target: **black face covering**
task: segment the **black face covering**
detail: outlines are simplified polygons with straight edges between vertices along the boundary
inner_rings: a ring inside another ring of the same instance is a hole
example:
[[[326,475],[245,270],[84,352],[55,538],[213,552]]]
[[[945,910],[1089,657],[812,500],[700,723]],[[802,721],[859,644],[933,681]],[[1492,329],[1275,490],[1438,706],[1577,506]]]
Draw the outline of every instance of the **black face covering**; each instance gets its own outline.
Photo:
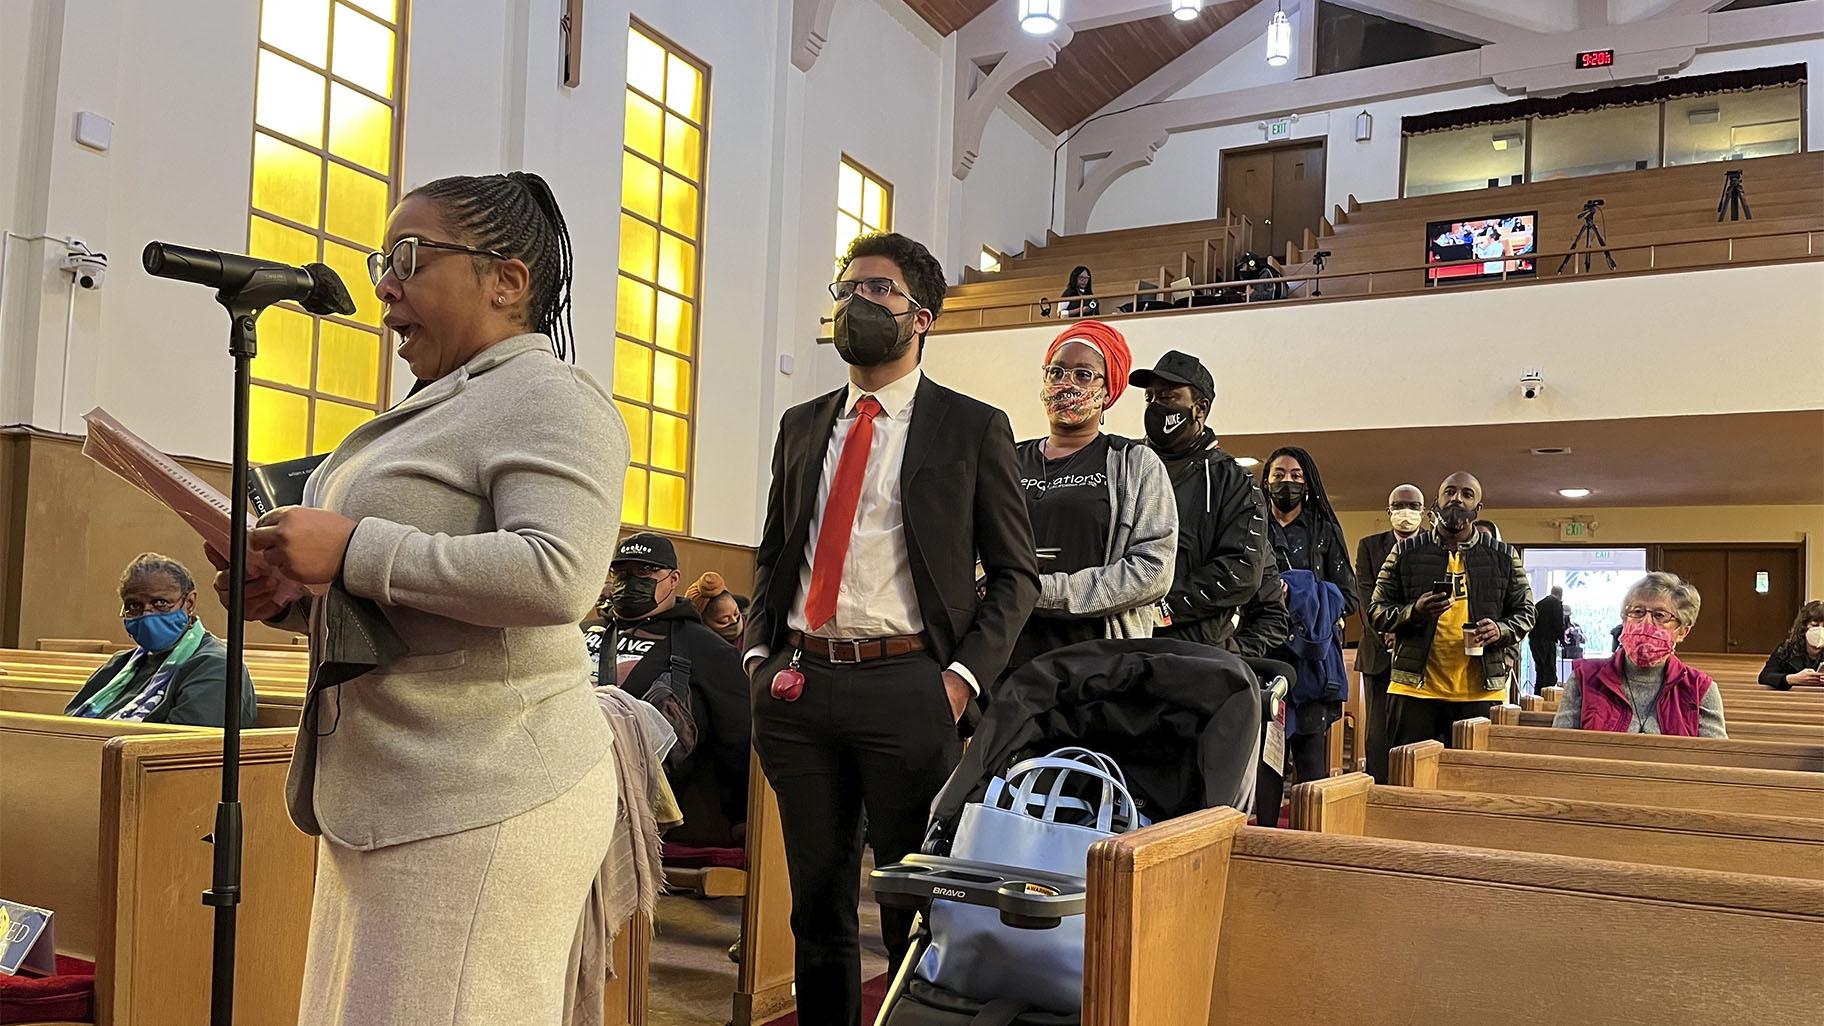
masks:
[[[1282,512],[1288,513],[1300,506],[1306,497],[1307,489],[1305,483],[1287,480],[1283,480],[1269,485],[1269,494],[1274,505]]]
[[[1144,418],[1146,436],[1155,448],[1166,451],[1177,451],[1186,447],[1201,435],[1201,426],[1198,422],[1195,411],[1173,409],[1151,402],[1146,408]]]
[[[911,345],[912,334],[908,329],[903,334],[899,318],[916,314],[916,308],[906,314],[896,315],[882,306],[856,296],[837,308],[833,324],[833,341],[841,357],[851,365],[869,367],[888,363],[901,357]]]
[[[657,581],[647,576],[631,575],[616,576],[609,597],[609,608],[617,618],[624,620],[636,620],[653,612],[658,603],[656,597]]]
[[[1450,502],[1438,508],[1438,517],[1442,526],[1453,534],[1463,531],[1475,518],[1481,509],[1480,505],[1473,508],[1468,507],[1459,502]]]

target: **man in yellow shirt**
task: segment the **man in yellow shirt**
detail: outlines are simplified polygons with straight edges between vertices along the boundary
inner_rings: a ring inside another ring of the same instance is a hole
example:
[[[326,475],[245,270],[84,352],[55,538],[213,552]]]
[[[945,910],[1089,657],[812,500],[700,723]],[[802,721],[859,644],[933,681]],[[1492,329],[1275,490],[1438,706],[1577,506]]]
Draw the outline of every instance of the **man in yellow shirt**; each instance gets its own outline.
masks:
[[[1463,471],[1446,478],[1439,489],[1432,530],[1421,531],[1397,545],[1376,580],[1369,617],[1375,629],[1396,636],[1389,696],[1389,743],[1395,747],[1430,738],[1448,743],[1453,722],[1485,715],[1504,698],[1518,668],[1517,645],[1533,625],[1534,608],[1521,559],[1513,547],[1477,530],[1474,521],[1483,504],[1482,486],[1473,475]]]

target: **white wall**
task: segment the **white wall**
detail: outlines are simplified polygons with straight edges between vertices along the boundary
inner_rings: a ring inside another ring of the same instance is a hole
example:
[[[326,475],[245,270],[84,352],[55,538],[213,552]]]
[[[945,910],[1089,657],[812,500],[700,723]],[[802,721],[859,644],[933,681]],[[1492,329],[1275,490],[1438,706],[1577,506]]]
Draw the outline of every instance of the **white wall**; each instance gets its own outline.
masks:
[[[1806,366],[1824,355],[1824,263],[1810,262],[1275,307],[1158,314],[1116,320],[1134,353],[1134,367],[1151,366],[1168,348],[1190,352],[1211,368],[1219,389],[1209,424],[1218,433],[1258,433],[1621,418],[1824,408],[1814,375],[1769,374],[1768,368]],[[1045,432],[1035,381],[1054,326],[934,336],[924,363],[932,376],[1006,410],[1020,439]],[[1141,402],[1124,401],[1109,415],[1108,430],[1137,437],[1143,433]],[[1525,365],[1542,367],[1548,389],[1539,401],[1521,400],[1516,384]],[[1458,324],[1496,325],[1487,345],[1466,344]],[[1729,304],[1712,299],[1751,291],[1780,302]]]
[[[951,183],[961,194],[960,219],[950,227],[951,247],[944,266],[952,281],[959,281],[963,264],[975,264],[984,245],[1006,254],[1019,254],[1027,241],[1043,244],[1050,213],[1047,200],[1051,193],[1053,153],[1059,140],[1008,100],[992,113],[984,133],[980,155],[966,180]],[[1058,175],[1062,175],[1063,157],[1058,155]]]
[[[1292,134],[1293,139],[1326,138],[1326,212],[1352,195],[1363,202],[1399,197],[1402,144],[1400,122],[1402,117],[1517,100],[1491,84],[1300,113]],[[1218,174],[1223,150],[1263,144],[1264,132],[1253,122],[1173,134],[1148,166],[1128,173],[1108,187],[1090,215],[1088,230],[1099,231],[1217,217]],[[1246,89],[1269,89],[1294,77],[1292,64],[1275,70],[1265,65],[1263,40],[1250,43],[1172,97],[1195,97]],[[1674,77],[1802,63],[1824,69],[1824,39],[1700,53]],[[1815,102],[1815,92],[1807,107],[1806,148],[1824,148],[1824,103]],[[1355,115],[1365,109],[1374,117],[1372,139],[1366,142],[1354,141]]]

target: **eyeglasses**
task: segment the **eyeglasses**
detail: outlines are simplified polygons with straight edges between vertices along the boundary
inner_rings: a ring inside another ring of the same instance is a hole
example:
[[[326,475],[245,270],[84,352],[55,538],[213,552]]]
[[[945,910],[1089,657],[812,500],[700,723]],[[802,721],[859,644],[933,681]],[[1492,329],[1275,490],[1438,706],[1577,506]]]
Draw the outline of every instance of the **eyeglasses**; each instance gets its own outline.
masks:
[[[917,309],[923,308],[920,303],[890,278],[875,277],[858,280],[845,280],[832,283],[827,287],[835,302],[842,303],[858,293],[865,299],[884,306],[893,295],[903,296]]]
[[[415,272],[418,261],[418,249],[423,248],[461,252],[503,260],[510,258],[494,250],[480,249],[453,243],[435,241],[409,236],[400,239],[389,251],[374,251],[367,256],[367,269],[373,284],[378,285],[382,278],[390,271],[398,281],[403,282],[411,278]]]
[[[1068,380],[1081,387],[1087,387],[1104,375],[1087,368],[1069,368],[1053,365],[1048,365],[1043,368],[1043,374],[1047,383],[1055,385]]]
[[[182,605],[183,597],[175,599],[169,599],[161,597],[152,599],[150,603],[141,603],[137,601],[127,601],[123,602],[120,615],[124,618],[137,617],[148,613],[161,614],[175,610]]]
[[[1658,625],[1666,627],[1676,627],[1680,621],[1676,613],[1656,609],[1650,610],[1643,607],[1630,607],[1624,611],[1624,618],[1631,622],[1641,622],[1650,618]]]

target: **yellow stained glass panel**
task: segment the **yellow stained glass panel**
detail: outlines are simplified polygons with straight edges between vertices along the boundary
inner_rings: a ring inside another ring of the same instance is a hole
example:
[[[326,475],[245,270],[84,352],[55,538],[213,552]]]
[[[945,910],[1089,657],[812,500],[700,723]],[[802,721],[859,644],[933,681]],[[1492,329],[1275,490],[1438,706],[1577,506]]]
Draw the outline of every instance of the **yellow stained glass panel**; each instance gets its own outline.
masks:
[[[861,226],[853,217],[839,213],[837,219],[836,243],[835,248],[838,262],[843,258],[851,241],[861,233]]]
[[[667,172],[663,177],[662,206],[661,224],[688,238],[695,239],[697,232],[698,188]]]
[[[701,133],[699,129],[685,122],[674,114],[667,113],[665,117],[664,162],[668,168],[693,181],[701,180]]]
[[[391,23],[397,23],[397,0],[350,0],[357,6]]]
[[[318,226],[324,161],[314,153],[257,131],[254,140],[254,168],[251,201],[254,208],[312,227]]]
[[[656,407],[686,414],[690,412],[690,364],[685,360],[663,353],[654,353],[652,357],[652,404]]]
[[[861,211],[862,177],[860,172],[845,161],[839,167],[839,176],[837,206],[839,210],[855,215]]]
[[[374,416],[374,410],[349,406],[325,400],[318,400],[315,404],[315,429],[312,444],[313,453],[331,452],[354,429]]]
[[[388,209],[388,182],[332,162],[329,166],[325,227],[329,233],[378,249],[383,240]],[[360,283],[344,282],[352,289],[366,286],[365,277]]]
[[[625,339],[617,338],[613,374],[615,395],[643,402],[651,401],[651,364],[653,351],[643,346]]]
[[[257,124],[315,146],[322,146],[325,77],[270,51],[259,53],[255,119]]]
[[[652,287],[623,275],[619,275],[617,288],[616,331],[643,341],[652,341],[654,326],[653,304],[655,291]]]
[[[389,107],[345,86],[333,83],[330,88],[330,110],[329,149],[331,153],[382,175],[391,174],[392,114]]]
[[[661,347],[687,356],[692,352],[694,308],[692,304],[668,293],[660,292],[657,298],[656,342]]]
[[[328,0],[264,0],[261,11],[260,40],[320,67],[325,65],[328,39],[329,11]]]
[[[251,366],[251,374],[257,378],[307,389],[311,383],[312,349],[315,322],[309,315],[283,306],[272,306],[258,317],[258,352]]]
[[[340,244],[325,241],[323,262],[330,266],[341,278],[357,306],[353,319],[377,328],[381,325],[382,308],[374,289],[365,283],[369,281],[366,266],[366,253]]]
[[[616,404],[619,409],[627,428],[630,442],[630,458],[636,463],[648,463],[650,423],[651,415],[647,408],[616,400]]]
[[[629,37],[627,82],[655,99],[664,98],[666,52],[659,44],[642,33],[636,28],[630,28]]]
[[[683,478],[656,472],[650,475],[648,525],[656,530],[683,531],[685,522],[685,482]]]
[[[674,54],[667,54],[665,103],[671,109],[698,123],[702,123],[702,74],[697,68]]]
[[[626,146],[649,157],[656,162],[660,160],[663,152],[662,139],[663,115],[658,105],[629,90],[626,95],[624,137]]]
[[[379,334],[324,319],[321,328],[317,381],[317,391],[364,403],[377,403],[379,398],[380,357],[380,339]]]
[[[661,233],[659,249],[659,268],[657,284],[681,294],[694,297],[695,293],[696,258],[694,246],[674,236]]]
[[[301,395],[255,385],[250,389],[249,412],[250,419],[249,458],[252,463],[261,464],[293,459],[306,455],[308,424],[308,400]]]
[[[316,237],[306,233],[255,215],[250,221],[249,242],[249,254],[259,258],[295,265],[307,264],[318,260],[318,245]]]
[[[879,183],[868,178],[864,183],[861,213],[861,221],[875,231],[882,229],[886,223],[884,214],[885,204],[885,191]]]
[[[687,470],[689,423],[685,419],[657,412],[653,417],[651,438],[652,450],[650,465],[657,469],[670,470],[682,473]]]
[[[624,151],[623,156],[622,207],[637,213],[651,221],[658,221],[660,214],[660,172],[657,167],[632,153]]]
[[[622,511],[622,520],[625,525],[646,525],[647,487],[647,471],[638,467],[629,467],[626,473]]]
[[[659,233],[657,229],[628,214],[621,214],[620,265],[622,270],[648,280],[654,280],[659,250]]]
[[[331,70],[337,76],[357,84],[376,94],[390,99],[392,95],[395,36],[393,31],[339,3],[336,13]]]

